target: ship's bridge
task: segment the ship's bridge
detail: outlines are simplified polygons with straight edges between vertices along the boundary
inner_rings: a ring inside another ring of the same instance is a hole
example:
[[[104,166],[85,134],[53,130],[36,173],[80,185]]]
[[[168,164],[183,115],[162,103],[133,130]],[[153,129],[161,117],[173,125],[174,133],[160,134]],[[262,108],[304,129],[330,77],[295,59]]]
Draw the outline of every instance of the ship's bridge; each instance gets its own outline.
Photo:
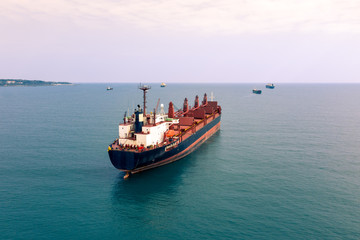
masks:
[[[119,144],[127,145],[142,146],[147,147],[152,145],[154,146],[163,143],[165,134],[169,129],[172,124],[180,122],[178,119],[168,119],[166,115],[156,115],[156,124],[150,124],[142,126],[142,131],[138,133],[134,133],[134,124],[130,123],[120,124],[119,127]]]

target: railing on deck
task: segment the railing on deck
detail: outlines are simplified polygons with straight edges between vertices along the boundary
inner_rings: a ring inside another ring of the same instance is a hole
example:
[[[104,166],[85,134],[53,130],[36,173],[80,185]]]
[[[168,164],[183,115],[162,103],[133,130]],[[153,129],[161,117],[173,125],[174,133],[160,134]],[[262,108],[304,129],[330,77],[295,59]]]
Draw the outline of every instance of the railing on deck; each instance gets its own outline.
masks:
[[[127,144],[119,144],[119,139],[117,139],[109,146],[113,151],[114,149],[114,145],[116,146],[115,150],[125,150],[130,151],[141,152],[154,149],[160,147],[161,147],[165,144],[162,143],[154,145],[151,145],[147,147]],[[211,115],[207,116],[203,119],[198,122],[195,122],[190,126],[182,131],[179,128],[179,133],[173,136],[172,138],[174,137],[178,137],[179,139],[179,143],[186,139],[187,137],[184,140],[183,138],[188,132],[189,134],[189,130],[193,130],[193,133],[197,132],[196,127],[198,126],[202,123],[204,123],[203,127],[208,124],[206,120],[212,117],[215,118],[215,115],[220,112],[217,108]]]

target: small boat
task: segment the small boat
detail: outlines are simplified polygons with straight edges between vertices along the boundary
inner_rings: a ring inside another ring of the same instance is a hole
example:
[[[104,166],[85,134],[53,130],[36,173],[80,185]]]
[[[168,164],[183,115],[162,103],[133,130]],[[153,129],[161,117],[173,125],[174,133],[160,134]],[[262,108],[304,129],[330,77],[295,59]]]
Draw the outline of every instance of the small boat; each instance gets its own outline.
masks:
[[[160,87],[161,86],[162,87],[166,87],[166,84],[165,83],[161,83]]]
[[[271,83],[270,83],[266,85],[266,88],[273,89],[275,88],[275,85]]]
[[[111,87],[107,87],[107,90],[113,90],[113,88]]]
[[[254,89],[252,90],[254,94],[261,94],[262,92],[262,90]]]

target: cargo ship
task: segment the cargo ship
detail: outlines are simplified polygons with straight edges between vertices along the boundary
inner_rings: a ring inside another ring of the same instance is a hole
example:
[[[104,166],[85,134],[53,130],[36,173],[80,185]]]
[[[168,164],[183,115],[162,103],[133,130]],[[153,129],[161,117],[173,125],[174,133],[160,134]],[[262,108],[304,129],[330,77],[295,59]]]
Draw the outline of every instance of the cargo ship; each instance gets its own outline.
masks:
[[[255,94],[261,94],[262,92],[262,90],[254,89],[251,91]]]
[[[275,85],[271,83],[267,84],[266,83],[266,88],[273,89],[275,88]]]
[[[216,101],[208,101],[206,92],[200,104],[198,95],[195,97],[194,106],[190,108],[188,98],[185,98],[182,109],[175,111],[173,102],[169,103],[168,111],[166,114],[162,103],[160,112],[156,113],[159,103],[152,113],[148,114],[146,111],[146,94],[150,87],[145,85],[140,85],[139,89],[143,90],[143,108],[139,105],[130,118],[124,115],[123,122],[119,124],[119,137],[108,146],[108,152],[110,160],[114,167],[122,171],[126,172],[124,178],[128,177],[132,174],[167,164],[178,160],[188,155],[196,149],[215,133],[220,129],[221,117],[221,108]]]

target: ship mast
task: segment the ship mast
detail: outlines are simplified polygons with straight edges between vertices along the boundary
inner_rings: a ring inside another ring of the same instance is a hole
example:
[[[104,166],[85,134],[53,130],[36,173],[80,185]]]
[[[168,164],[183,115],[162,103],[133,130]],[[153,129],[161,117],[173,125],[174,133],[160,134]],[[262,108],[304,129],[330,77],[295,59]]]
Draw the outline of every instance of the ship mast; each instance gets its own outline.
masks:
[[[139,89],[143,91],[143,113],[146,119],[146,94],[147,90],[151,89],[151,87],[147,85],[141,85],[140,83]]]

